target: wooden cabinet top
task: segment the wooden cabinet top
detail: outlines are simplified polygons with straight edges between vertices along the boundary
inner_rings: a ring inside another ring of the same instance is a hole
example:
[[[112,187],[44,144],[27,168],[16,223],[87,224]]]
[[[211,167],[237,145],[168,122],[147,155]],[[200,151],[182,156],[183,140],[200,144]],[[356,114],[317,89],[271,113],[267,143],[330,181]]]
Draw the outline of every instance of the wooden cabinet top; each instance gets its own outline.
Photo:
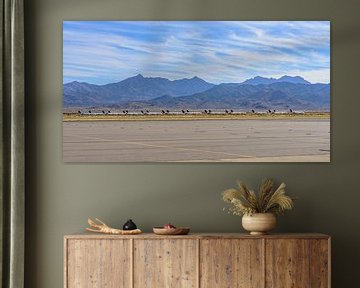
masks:
[[[222,239],[328,239],[331,237],[328,235],[317,233],[298,233],[278,234],[256,235],[251,235],[243,233],[191,233],[187,235],[157,235],[153,233],[144,233],[137,235],[114,235],[102,234],[88,233],[84,233],[72,234],[63,236],[66,239],[164,239],[164,238],[168,239],[172,238],[177,239],[207,239],[211,238]]]

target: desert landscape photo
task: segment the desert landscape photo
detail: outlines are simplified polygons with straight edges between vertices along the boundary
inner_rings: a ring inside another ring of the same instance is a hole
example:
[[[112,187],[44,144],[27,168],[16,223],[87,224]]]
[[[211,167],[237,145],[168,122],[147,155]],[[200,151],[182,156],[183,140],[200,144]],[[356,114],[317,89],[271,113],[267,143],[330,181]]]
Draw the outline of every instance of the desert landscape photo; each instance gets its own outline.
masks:
[[[330,162],[330,22],[326,21],[63,21],[63,160],[67,162]]]

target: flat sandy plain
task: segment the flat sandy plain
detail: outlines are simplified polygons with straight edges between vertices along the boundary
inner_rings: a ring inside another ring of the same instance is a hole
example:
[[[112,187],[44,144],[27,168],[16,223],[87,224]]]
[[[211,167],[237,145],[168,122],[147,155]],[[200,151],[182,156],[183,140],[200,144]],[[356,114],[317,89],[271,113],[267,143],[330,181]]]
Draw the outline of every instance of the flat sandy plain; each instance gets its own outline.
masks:
[[[63,121],[63,158],[65,162],[222,162],[330,162],[330,119],[298,119],[280,119],[204,120],[182,121],[173,120],[119,121]]]

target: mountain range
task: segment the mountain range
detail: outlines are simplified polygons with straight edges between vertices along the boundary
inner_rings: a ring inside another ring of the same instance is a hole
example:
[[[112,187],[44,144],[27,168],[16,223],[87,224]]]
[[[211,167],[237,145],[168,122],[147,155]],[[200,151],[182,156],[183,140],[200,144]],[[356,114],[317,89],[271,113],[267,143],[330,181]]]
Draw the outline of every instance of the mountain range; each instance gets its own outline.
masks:
[[[140,74],[119,82],[103,85],[98,85],[75,81],[63,85],[64,108],[79,107],[114,107],[122,109],[243,109],[291,109],[314,110],[330,110],[330,84],[312,84],[299,76],[292,77],[286,75],[279,78],[266,78],[258,76],[247,80],[241,83],[224,83],[216,85],[208,82],[198,77],[194,77],[189,79],[171,80],[159,77],[145,77]]]
[[[197,77],[194,77],[190,79],[171,80],[159,77],[144,77],[139,73],[137,76],[131,77],[119,82],[102,85],[96,85],[83,82],[79,82],[75,81],[70,83],[64,84],[63,89],[64,101],[65,107],[72,106],[85,106],[104,105],[117,104],[132,101],[145,101],[164,95],[169,95],[175,97],[189,95],[205,91],[215,86],[215,85],[207,82]]]

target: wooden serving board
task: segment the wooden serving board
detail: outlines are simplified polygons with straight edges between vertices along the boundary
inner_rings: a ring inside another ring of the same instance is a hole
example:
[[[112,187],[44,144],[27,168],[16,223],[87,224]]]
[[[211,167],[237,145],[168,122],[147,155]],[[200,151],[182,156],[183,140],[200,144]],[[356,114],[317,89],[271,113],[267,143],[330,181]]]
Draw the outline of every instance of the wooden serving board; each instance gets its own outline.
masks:
[[[189,227],[185,227],[169,228],[158,227],[154,227],[153,230],[154,233],[158,235],[185,235],[189,233],[190,229]]]

